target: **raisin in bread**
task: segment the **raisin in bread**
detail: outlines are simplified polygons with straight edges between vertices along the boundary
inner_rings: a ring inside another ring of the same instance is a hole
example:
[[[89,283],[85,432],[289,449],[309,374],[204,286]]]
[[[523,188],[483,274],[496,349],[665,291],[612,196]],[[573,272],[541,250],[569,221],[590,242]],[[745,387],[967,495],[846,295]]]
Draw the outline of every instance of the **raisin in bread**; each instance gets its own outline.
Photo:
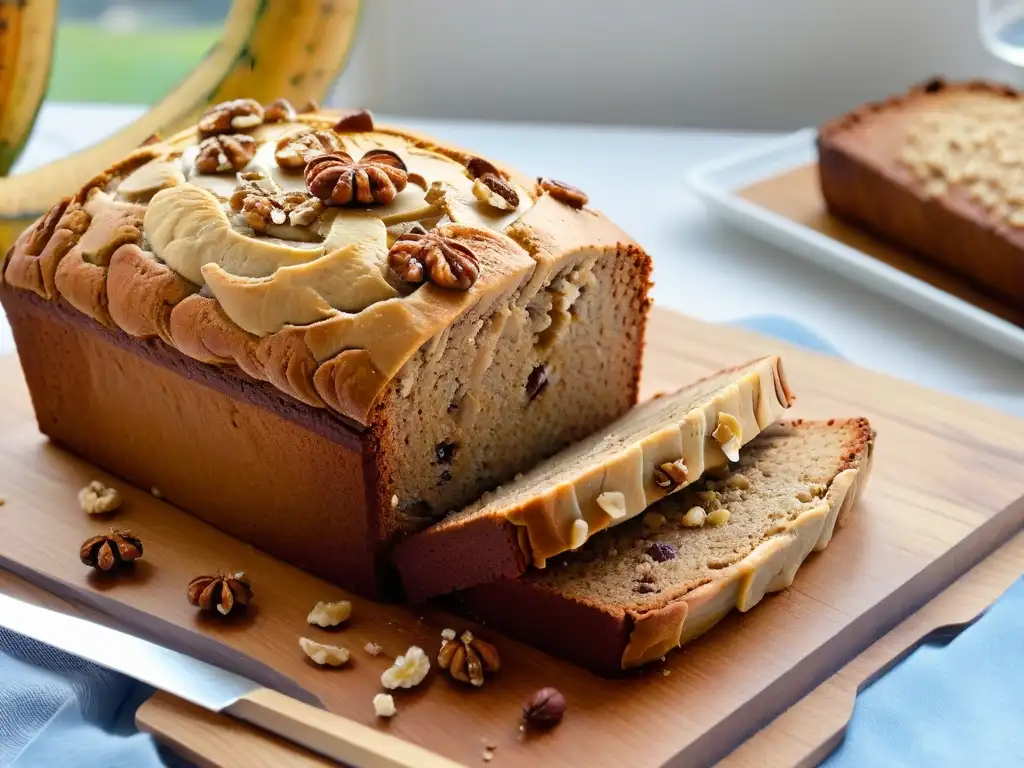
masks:
[[[486,623],[548,651],[607,675],[649,662],[707,631],[734,608],[749,611],[767,593],[789,587],[801,563],[813,551],[825,549],[835,530],[846,522],[858,493],[864,490],[872,458],[873,434],[866,418],[842,421],[781,423],[770,428],[752,442],[724,477],[703,481],[654,505],[645,515],[592,538],[580,551],[564,554],[542,570],[534,568],[520,578],[479,586],[460,595],[463,607]]]
[[[1019,171],[1022,158],[1018,137],[1024,125],[1024,96],[1009,87],[981,82],[951,84],[937,78],[902,96],[866,105],[821,127],[818,138],[819,172],[822,192],[830,213],[896,243],[965,278],[990,295],[1014,306],[1024,306],[1024,180]]]
[[[391,582],[387,551],[394,536],[423,527],[624,413],[636,400],[652,264],[642,249],[569,186],[522,175],[512,169],[408,131],[376,126],[368,112],[298,114],[241,100],[215,106],[194,128],[140,148],[55,207],[24,233],[4,259],[0,295],[12,325],[41,430],[56,442],[142,488],[157,488],[166,498],[240,538],[347,587],[372,595]]]
[[[591,535],[634,518],[654,502],[689,485],[707,471],[738,459],[741,447],[779,418],[792,401],[778,357],[766,357],[737,368],[727,369],[681,389],[638,406],[617,421],[430,528],[399,542],[393,555],[409,599],[416,601],[500,578],[515,578],[530,566],[543,567],[547,559],[582,545]]]

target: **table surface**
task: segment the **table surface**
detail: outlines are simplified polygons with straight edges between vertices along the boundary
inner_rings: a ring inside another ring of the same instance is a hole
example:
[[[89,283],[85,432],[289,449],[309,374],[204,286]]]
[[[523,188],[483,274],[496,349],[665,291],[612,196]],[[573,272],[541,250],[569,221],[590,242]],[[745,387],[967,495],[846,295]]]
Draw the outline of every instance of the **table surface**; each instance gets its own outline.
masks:
[[[807,326],[857,364],[1024,415],[1024,364],[955,333],[917,313],[772,246],[757,241],[715,220],[684,184],[685,172],[697,163],[744,149],[777,135],[676,129],[434,120],[380,116],[381,121],[398,122],[506,161],[524,172],[563,179],[586,190],[593,204],[628,231],[648,249],[655,261],[655,300],[660,304],[709,321],[730,321],[757,315],[781,315]],[[93,142],[134,118],[141,108],[91,105],[46,104],[18,169],[28,169]],[[0,354],[13,351],[10,329],[0,315]]]

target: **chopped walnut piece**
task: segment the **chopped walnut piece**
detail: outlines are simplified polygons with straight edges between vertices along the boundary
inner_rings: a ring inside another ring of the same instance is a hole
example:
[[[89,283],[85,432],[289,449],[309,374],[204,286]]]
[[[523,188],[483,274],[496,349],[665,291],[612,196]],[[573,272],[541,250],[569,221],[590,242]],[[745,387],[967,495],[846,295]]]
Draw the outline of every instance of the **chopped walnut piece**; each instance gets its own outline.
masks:
[[[322,201],[305,192],[281,192],[260,174],[240,174],[239,184],[229,201],[232,210],[240,213],[245,222],[257,232],[265,231],[269,223],[280,225],[287,223],[296,226],[308,226],[318,219],[324,208]]]
[[[237,99],[220,103],[208,109],[199,120],[198,127],[200,134],[204,136],[242,131],[253,128],[263,123],[264,115],[264,109],[258,102],[252,99]]]
[[[264,123],[287,122],[294,121],[297,115],[296,111],[290,102],[280,97],[264,107]]]
[[[205,611],[215,611],[221,615],[226,616],[236,609],[243,609],[250,603],[253,593],[250,585],[243,572],[230,574],[205,575],[193,578],[189,583],[187,589],[187,596],[189,603]]]
[[[742,440],[742,430],[738,420],[734,415],[723,413],[718,416],[718,424],[712,435],[719,444],[729,461],[734,462],[739,461],[739,451]]]
[[[358,109],[345,111],[334,125],[333,130],[340,132],[368,132],[374,130],[372,113],[364,109]]]
[[[390,150],[375,149],[366,152],[358,162],[345,152],[323,155],[314,158],[305,166],[304,177],[308,191],[329,205],[387,205],[407,186],[407,168],[399,156]]]
[[[83,511],[90,515],[97,515],[107,513],[118,509],[122,502],[120,494],[115,488],[106,486],[99,481],[93,480],[80,490],[78,494],[79,503]]]
[[[275,160],[282,169],[293,171],[302,171],[312,159],[328,154],[343,152],[344,146],[339,136],[331,130],[316,130],[297,135],[288,135],[281,138],[275,148]]]
[[[664,462],[654,469],[653,474],[654,481],[657,486],[663,488],[671,488],[680,486],[687,481],[688,473],[688,469],[682,458],[672,462]]]
[[[577,519],[573,521],[570,533],[570,548],[574,550],[580,548],[587,540],[589,536],[589,525],[584,519]]]
[[[438,658],[438,665],[449,672],[453,679],[479,687],[484,684],[484,673],[497,673],[500,669],[500,658],[496,649],[493,645],[477,638],[471,632],[465,631],[458,640],[443,639]]]
[[[432,231],[425,233],[410,232],[399,237],[389,251],[388,264],[391,271],[399,279],[409,283],[418,284],[428,281],[441,288],[465,291],[472,287],[479,275],[479,263],[475,254],[466,246],[455,240]]]
[[[384,687],[390,689],[414,687],[423,681],[429,671],[430,665],[429,659],[424,651],[417,646],[411,646],[404,654],[397,657],[392,665],[382,673],[381,682]]]
[[[86,540],[80,548],[80,559],[83,564],[104,571],[110,571],[122,566],[129,564],[143,556],[143,548],[141,540],[130,531],[111,529],[109,533],[92,537]]]
[[[380,655],[383,651],[383,646],[377,643],[373,642],[367,642],[363,649],[370,655],[375,657]]]
[[[347,663],[350,658],[350,652],[345,647],[324,644],[302,636],[299,640],[299,644],[305,655],[318,665],[325,666],[339,667]]]
[[[589,201],[588,195],[577,188],[564,182],[542,177],[538,179],[539,186],[552,197],[557,200],[573,208],[579,209],[584,207]]]
[[[519,207],[520,201],[518,194],[511,184],[495,174],[487,173],[475,180],[472,189],[474,196],[482,202],[498,210],[509,211]]]
[[[607,514],[613,519],[620,519],[624,518],[627,512],[625,495],[621,492],[617,491],[607,491],[598,495],[596,499],[597,505]]]
[[[255,155],[258,146],[256,140],[246,134],[222,134],[208,137],[199,144],[199,152],[195,161],[195,168],[198,172],[207,174],[231,172],[239,171],[249,164]]]
[[[352,612],[352,605],[350,601],[343,600],[331,602],[319,601],[307,616],[307,622],[312,625],[323,627],[335,627],[348,620]]]

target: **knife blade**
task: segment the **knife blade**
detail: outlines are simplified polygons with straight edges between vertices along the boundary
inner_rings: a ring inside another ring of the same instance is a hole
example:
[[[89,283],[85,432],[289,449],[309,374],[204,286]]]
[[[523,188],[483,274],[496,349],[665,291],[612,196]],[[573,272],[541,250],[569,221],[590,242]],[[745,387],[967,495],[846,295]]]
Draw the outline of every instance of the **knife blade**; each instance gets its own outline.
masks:
[[[264,687],[242,676],[126,633],[0,594],[0,627],[121,673],[209,710],[229,715],[354,768],[455,768],[458,764],[411,743],[309,705]]]

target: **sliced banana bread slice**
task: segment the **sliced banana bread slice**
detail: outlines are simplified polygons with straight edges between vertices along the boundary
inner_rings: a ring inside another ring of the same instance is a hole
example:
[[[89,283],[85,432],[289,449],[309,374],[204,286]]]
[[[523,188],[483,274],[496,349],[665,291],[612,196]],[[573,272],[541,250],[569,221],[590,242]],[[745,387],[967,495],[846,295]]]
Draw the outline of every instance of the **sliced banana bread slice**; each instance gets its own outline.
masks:
[[[735,607],[744,612],[755,606],[766,593],[787,588],[809,552],[825,549],[835,530],[846,521],[857,494],[864,489],[871,461],[874,435],[866,418],[839,421],[782,423],[771,427],[753,442],[725,476],[704,480],[658,503],[639,518],[591,538],[581,550],[562,555],[543,569],[533,569],[518,579],[503,580],[471,589],[459,596],[463,608],[487,624],[563,658],[607,675],[646,663],[706,632]]]
[[[705,471],[738,459],[740,448],[780,417],[792,401],[778,357],[772,356],[721,372],[636,407],[606,428],[573,446],[427,530],[410,536],[395,547],[394,558],[409,599],[416,601],[503,578],[517,578],[531,564],[542,569],[547,559],[581,546],[592,534],[635,517],[655,502],[697,480]]]

